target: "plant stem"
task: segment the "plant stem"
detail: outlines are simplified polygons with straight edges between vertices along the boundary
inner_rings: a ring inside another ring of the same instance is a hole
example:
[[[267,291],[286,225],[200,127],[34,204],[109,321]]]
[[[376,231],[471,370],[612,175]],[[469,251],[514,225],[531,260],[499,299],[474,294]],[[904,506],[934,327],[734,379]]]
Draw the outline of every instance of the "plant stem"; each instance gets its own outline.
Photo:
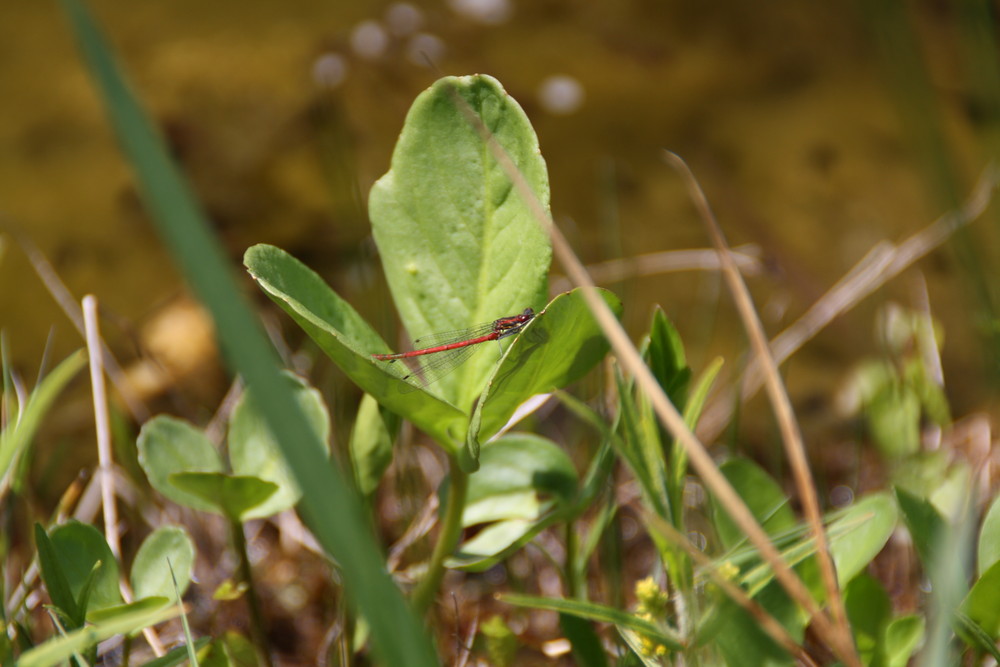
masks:
[[[578,542],[578,538],[575,528],[575,521],[569,520],[565,524],[565,578],[567,590],[566,593],[568,598],[573,599],[578,599],[581,587],[579,574],[576,561],[577,557]]]
[[[230,523],[234,546],[239,556],[240,562],[240,575],[246,586],[246,597],[250,612],[251,634],[266,667],[273,667],[262,613],[254,582],[242,523],[238,520],[231,518]]]
[[[465,508],[468,485],[468,474],[462,471],[455,458],[450,456],[450,480],[444,516],[439,534],[429,563],[427,572],[414,591],[412,599],[413,605],[417,612],[422,614],[426,612],[433,600],[440,586],[445,570],[445,560],[452,552],[458,542],[462,530],[461,519]]]

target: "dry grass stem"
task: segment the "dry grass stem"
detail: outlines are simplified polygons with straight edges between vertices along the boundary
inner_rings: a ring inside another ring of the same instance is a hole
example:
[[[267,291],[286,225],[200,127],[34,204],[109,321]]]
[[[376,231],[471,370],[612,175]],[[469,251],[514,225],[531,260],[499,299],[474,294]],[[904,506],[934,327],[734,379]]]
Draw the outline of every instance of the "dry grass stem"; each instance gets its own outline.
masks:
[[[797,320],[773,339],[770,345],[771,354],[780,365],[837,317],[845,313],[911,265],[941,245],[957,230],[981,216],[991,200],[992,194],[1000,182],[1000,168],[991,164],[985,169],[962,209],[946,213],[924,229],[912,235],[897,246],[887,241],[875,245],[856,265]],[[706,410],[698,429],[699,436],[708,442],[716,439],[730,420],[734,407],[728,398],[716,401]],[[741,400],[745,402],[756,394],[764,381],[759,362],[755,356],[749,361],[742,385]]]
[[[81,335],[86,338],[84,317],[73,296],[41,251],[24,234],[17,234],[17,241],[44,285],[54,300]],[[151,417],[149,410],[138,396],[133,392],[123,371],[108,346],[100,341],[103,358],[103,365],[107,374],[130,414],[137,423],[143,423]]]
[[[97,299],[92,295],[86,295],[82,302],[94,406],[99,468],[101,483],[102,501],[105,535],[110,548],[116,558],[121,559],[120,539],[118,531],[114,484],[110,423],[103,369],[102,351],[97,314]]]
[[[718,271],[721,267],[716,251],[712,249],[689,249],[650,253],[588,265],[587,270],[595,284],[607,284],[632,278],[672,272],[691,271]],[[754,244],[747,244],[733,249],[733,258],[743,275],[757,275],[763,272],[764,268],[760,258],[760,248]],[[572,285],[567,278],[560,276],[552,279],[552,291],[557,293],[568,290]]]
[[[619,362],[634,378],[636,383],[648,397],[659,420],[684,448],[693,467],[721,504],[760,552],[762,557],[773,569],[778,580],[793,599],[804,607],[815,622],[816,630],[846,662],[854,655],[853,646],[842,646],[841,636],[819,609],[801,580],[788,566],[743,501],[718,469],[708,452],[687,427],[683,419],[666,396],[614,315],[599,294],[583,266],[510,157],[460,95],[453,91],[452,98],[471,126],[478,132],[538,223],[550,233],[555,254],[572,283],[579,286],[584,299],[609,342]]]
[[[704,569],[707,575],[736,603],[753,616],[768,635],[804,665],[815,667],[815,663],[806,651],[794,641],[785,628],[759,604],[748,596],[746,592],[721,573],[716,565],[685,536],[672,525],[658,516],[647,512],[643,517],[651,528],[676,545],[683,549],[696,564]]]
[[[817,559],[839,637],[841,659],[852,665],[860,665],[860,659],[856,653],[825,531],[815,485],[805,452],[802,436],[786,389],[778,373],[778,366],[770,351],[767,338],[748,289],[729,253],[728,245],[703,191],[685,162],[673,152],[664,151],[665,159],[682,177],[719,255],[723,268],[723,276],[731,292],[756,358],[760,360],[768,397],[776,418],[805,515],[817,545]]]

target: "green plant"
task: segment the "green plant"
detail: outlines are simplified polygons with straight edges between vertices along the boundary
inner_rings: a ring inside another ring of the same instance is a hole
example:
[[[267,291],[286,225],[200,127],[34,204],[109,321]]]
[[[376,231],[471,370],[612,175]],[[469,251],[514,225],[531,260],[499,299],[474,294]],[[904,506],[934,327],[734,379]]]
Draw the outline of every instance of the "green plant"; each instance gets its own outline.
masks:
[[[435,384],[415,388],[396,367],[371,358],[391,349],[353,309],[298,260],[273,246],[252,246],[243,261],[258,284],[364,392],[349,444],[355,484],[372,500],[391,459],[401,417],[416,425],[439,445],[448,464],[434,549],[410,598],[419,613],[428,612],[449,567],[477,573],[535,551],[562,576],[563,597],[505,594],[508,607],[556,611],[578,665],[816,663],[803,647],[808,628],[847,664],[905,665],[922,645],[927,664],[944,664],[961,650],[956,637],[973,652],[997,656],[998,511],[994,502],[979,532],[976,574],[948,565],[969,561],[977,503],[956,501],[954,490],[973,475],[950,475],[949,495],[932,489],[951,468],[922,465],[919,476],[900,474],[894,493],[874,492],[803,525],[783,484],[750,460],[731,458],[718,465],[688,443],[722,367],[718,360],[692,373],[680,336],[663,312],[656,311],[641,347],[644,366],[610,367],[610,382],[598,408],[563,391],[603,360],[609,347],[581,289],[545,301],[551,250],[546,230],[548,183],[534,134],[518,105],[489,76],[443,78],[417,99],[406,122],[389,171],[372,190],[370,208],[375,235],[398,312],[409,334],[419,336],[534,308],[540,314],[517,336]],[[229,421],[228,456],[224,459],[196,426],[165,416],[147,422],[139,439],[140,460],[152,486],[176,503],[222,515],[229,521],[250,597],[257,647],[267,655],[241,524],[296,505],[329,555],[349,599],[339,621],[351,647],[360,651],[370,637],[374,659],[385,664],[435,664],[432,643],[388,576],[359,501],[328,454],[329,423],[324,402],[304,382],[278,372],[277,361],[240,300],[201,215],[80,4],[66,0],[66,6],[151,209],[191,283],[212,310],[228,358],[250,387]],[[118,610],[117,560],[96,529],[81,522],[35,529],[42,574],[62,636],[30,649],[2,644],[3,656],[30,665],[93,661],[96,642],[115,633],[130,633],[177,611],[166,602],[181,596],[193,551],[177,529],[158,530],[141,548],[132,566],[132,586],[141,600]],[[883,452],[903,465],[915,459],[923,417],[944,427],[949,421],[944,394],[920,364],[902,355],[879,365],[868,416]],[[896,529],[902,517],[935,590],[931,614],[893,613],[886,591],[865,571]],[[596,444],[583,454],[540,434],[507,431],[519,406],[540,393],[553,393]],[[623,515],[638,522],[656,556],[641,572],[625,571],[620,558],[602,566],[612,592],[596,600],[587,573],[596,555],[620,550],[614,529]],[[237,633],[193,641],[189,631],[187,652],[198,646],[200,665],[255,664],[254,649]],[[496,617],[481,629],[496,664],[518,664],[519,643],[511,625]],[[4,430],[0,456],[6,474],[26,451],[31,431]],[[684,421],[666,430],[657,393],[642,382],[646,367]],[[821,576],[827,548],[844,594],[846,616],[839,618],[838,590]],[[718,474],[703,504],[689,500],[703,490],[689,475],[689,465],[705,479]],[[619,480],[618,461],[636,489],[631,497],[608,492]],[[149,664],[177,664],[190,654],[175,650]],[[597,298],[620,315],[617,297],[601,291]],[[168,584],[163,564],[177,567],[178,582]],[[635,574],[634,595],[615,593]],[[837,630],[850,630],[847,645],[833,641]],[[53,388],[73,374],[68,361]],[[559,535],[561,551],[540,537]],[[799,483],[799,500],[814,490]],[[596,623],[615,629],[609,638]]]
[[[267,517],[292,507],[300,500],[301,493],[250,393],[246,391],[237,403],[229,420],[227,465],[203,432],[184,421],[166,416],[155,417],[144,425],[138,439],[139,462],[153,487],[171,500],[194,509],[219,513],[229,521],[234,547],[240,559],[240,574],[250,610],[257,647],[267,664],[270,660],[263,617],[253,577],[242,523],[253,518]],[[283,378],[315,433],[316,442],[328,442],[330,433],[329,415],[319,393],[294,376],[286,374]]]

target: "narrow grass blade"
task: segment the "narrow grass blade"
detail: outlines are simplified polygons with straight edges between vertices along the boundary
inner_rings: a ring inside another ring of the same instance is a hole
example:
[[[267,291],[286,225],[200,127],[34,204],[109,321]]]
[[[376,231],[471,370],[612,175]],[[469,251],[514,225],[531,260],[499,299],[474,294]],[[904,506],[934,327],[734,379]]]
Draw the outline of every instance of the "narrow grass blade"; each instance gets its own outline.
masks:
[[[377,657],[387,665],[434,665],[438,663],[428,636],[383,568],[383,560],[364,517],[359,500],[345,482],[341,470],[322,455],[323,447],[281,377],[277,356],[239,290],[218,240],[211,236],[206,219],[153,127],[130,90],[106,42],[83,3],[78,0],[63,0],[62,5],[69,17],[83,55],[105,103],[114,128],[139,181],[146,202],[162,236],[188,281],[212,314],[227,361],[243,376],[303,491],[301,511],[318,540],[343,570],[349,598],[368,621]]]

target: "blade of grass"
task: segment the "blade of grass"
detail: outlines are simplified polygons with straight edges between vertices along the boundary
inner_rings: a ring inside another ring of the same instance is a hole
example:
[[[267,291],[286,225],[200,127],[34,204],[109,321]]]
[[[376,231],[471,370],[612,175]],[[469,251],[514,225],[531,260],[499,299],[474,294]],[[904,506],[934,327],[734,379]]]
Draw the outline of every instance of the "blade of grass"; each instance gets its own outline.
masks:
[[[244,377],[302,490],[301,511],[318,540],[342,568],[350,601],[368,621],[376,656],[387,665],[436,665],[437,661],[431,641],[382,566],[383,560],[363,515],[361,503],[346,482],[340,469],[321,454],[326,443],[315,443],[317,437],[281,377],[277,356],[240,292],[217,239],[211,236],[205,217],[153,127],[130,90],[104,38],[83,3],[78,0],[62,0],[62,6],[69,17],[84,58],[99,89],[123,149],[135,171],[144,196],[160,232],[186,278],[213,315],[221,344],[230,366]]]
[[[817,558],[839,639],[840,648],[848,653],[842,657],[850,664],[861,664],[854,645],[825,532],[814,480],[806,457],[804,444],[787,391],[778,373],[777,363],[771,354],[767,338],[747,287],[732,257],[726,240],[704,193],[685,162],[675,154],[665,150],[665,159],[682,177],[718,253],[723,269],[723,276],[730,290],[755,354],[762,364],[768,397],[775,415],[805,515],[816,540]]]

